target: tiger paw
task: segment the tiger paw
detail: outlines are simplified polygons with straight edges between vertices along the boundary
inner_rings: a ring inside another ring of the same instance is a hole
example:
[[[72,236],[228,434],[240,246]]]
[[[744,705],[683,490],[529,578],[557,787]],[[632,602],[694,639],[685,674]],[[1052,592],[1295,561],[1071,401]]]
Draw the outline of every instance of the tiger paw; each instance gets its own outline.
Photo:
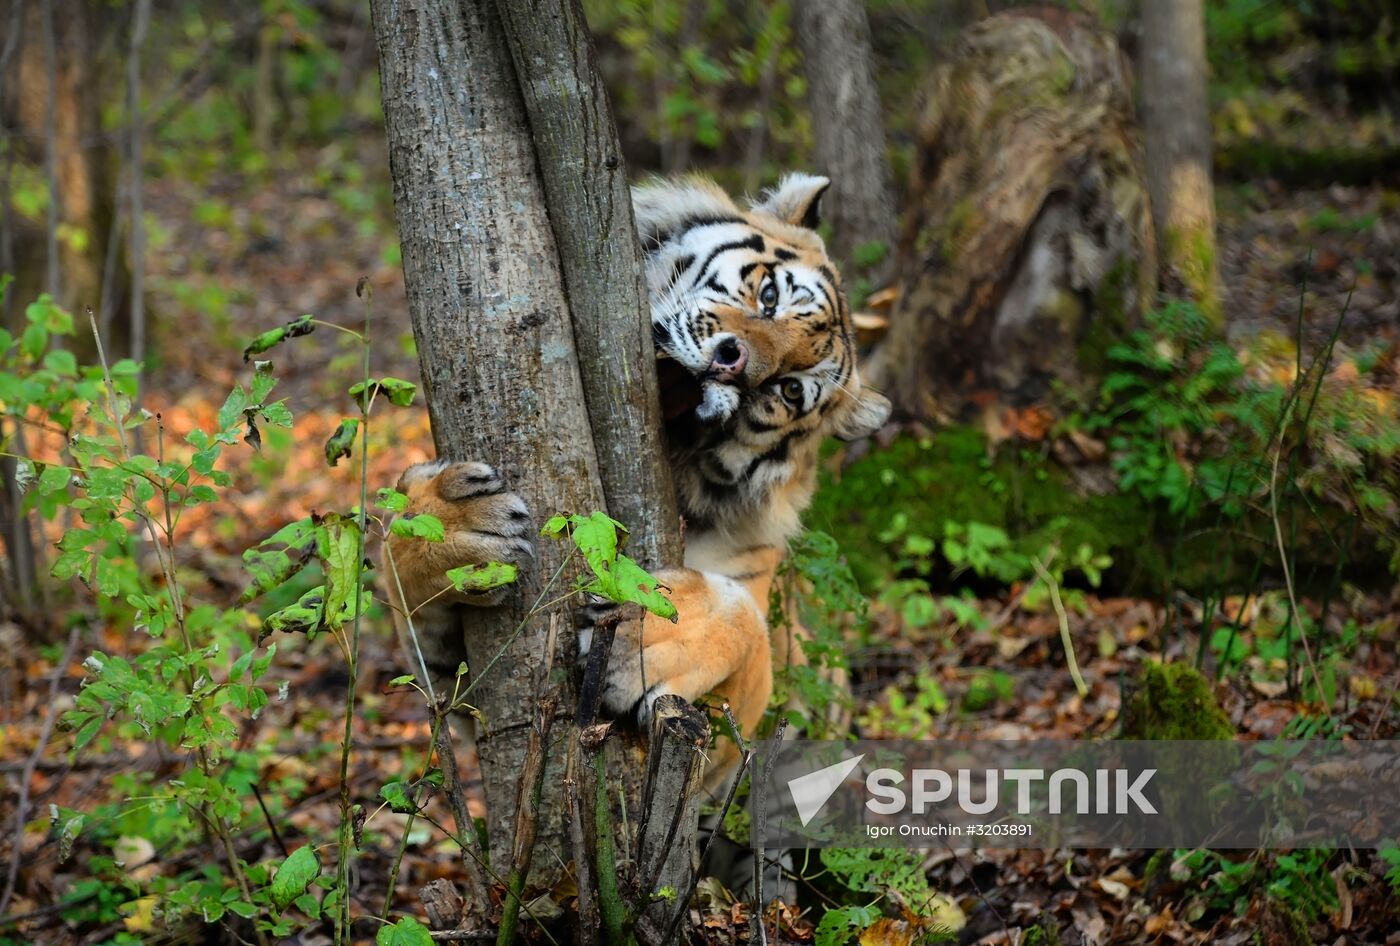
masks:
[[[694,703],[710,692],[716,682],[728,679],[734,670],[727,665],[726,654],[708,646],[704,634],[688,634],[683,627],[679,633],[669,623],[639,618],[624,618],[617,626],[602,694],[602,706],[611,716],[632,718],[645,730],[650,724],[654,704],[661,695],[673,694]]]
[[[521,496],[508,491],[500,475],[486,463],[432,461],[411,466],[400,479],[397,489],[410,498],[403,518],[430,514],[442,522],[444,533],[441,543],[391,535],[388,544],[394,570],[403,588],[403,596],[410,608],[431,599],[482,606],[497,605],[507,592],[507,586],[478,592],[452,590],[445,573],[450,569],[501,562],[522,570],[533,562],[532,523],[528,508]]]

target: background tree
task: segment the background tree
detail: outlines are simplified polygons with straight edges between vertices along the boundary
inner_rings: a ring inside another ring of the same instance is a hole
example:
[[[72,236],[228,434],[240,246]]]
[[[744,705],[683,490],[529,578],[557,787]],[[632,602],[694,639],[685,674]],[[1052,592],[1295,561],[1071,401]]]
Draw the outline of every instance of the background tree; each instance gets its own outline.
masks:
[[[1140,4],[1141,32],[1138,60],[1141,88],[1141,118],[1146,147],[1146,170],[1162,272],[1168,291],[1182,291],[1192,298],[1219,324],[1220,319],[1210,116],[1207,95],[1207,70],[1203,0],[1153,0]]]
[[[104,279],[117,204],[118,148],[102,128],[104,80],[113,64],[108,41],[122,31],[129,17],[106,4],[77,0],[59,3],[49,1],[27,3],[18,60],[18,93],[9,103],[3,125],[19,132],[19,157],[41,168],[48,185],[46,221],[41,229],[21,222],[14,244],[15,295],[26,300],[41,291],[50,293],[65,307],[80,313],[87,304],[97,310],[103,303]],[[114,254],[106,284],[113,299],[124,296],[127,284],[125,260]],[[127,352],[127,327],[123,319],[115,323],[114,351]]]
[[[878,283],[890,272],[896,226],[891,176],[885,152],[885,133],[872,62],[870,29],[863,0],[793,0],[794,23],[807,79],[814,145],[812,170],[831,177],[832,185],[823,203],[823,216],[830,224],[830,246],[834,256],[854,273],[862,271]]]
[[[898,258],[897,282],[902,293],[890,317],[890,330],[869,366],[868,375],[904,412],[926,420],[960,418],[981,411],[995,427],[1002,409],[1039,403],[1059,385],[1085,390],[1108,342],[1137,316],[1155,286],[1151,226],[1128,80],[1115,41],[1090,21],[1057,11],[1001,14],[970,28],[929,79],[915,133],[916,149]]]

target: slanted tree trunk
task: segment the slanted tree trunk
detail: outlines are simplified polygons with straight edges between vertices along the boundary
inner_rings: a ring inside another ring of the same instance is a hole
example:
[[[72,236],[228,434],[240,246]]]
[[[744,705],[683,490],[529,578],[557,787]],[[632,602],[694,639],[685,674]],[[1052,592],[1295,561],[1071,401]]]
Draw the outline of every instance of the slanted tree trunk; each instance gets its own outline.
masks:
[[[660,437],[661,425],[639,250],[617,140],[577,0],[427,3],[422,0],[376,0],[372,5],[408,296],[439,455],[491,461],[538,515],[606,508],[632,527],[636,555],[652,566],[679,561],[678,518]],[[556,693],[566,718],[574,706],[572,663],[576,643],[568,622],[556,622],[555,672],[545,680],[547,619],[523,620],[564,557],[556,544],[540,544],[535,565],[507,607],[466,611],[464,629],[471,673],[483,675],[471,698],[486,720],[479,742],[493,863],[510,864],[516,797],[532,718],[544,692]],[[567,842],[563,766],[578,729],[566,724],[553,727],[535,831],[532,886],[547,886],[574,855]],[[567,588],[556,582],[545,594],[555,598]],[[693,844],[693,825],[676,843]]]
[[[1126,71],[1114,39],[1087,20],[1058,11],[1002,14],[970,27],[931,77],[916,131],[916,152],[898,258],[899,299],[891,314],[889,331],[865,372],[905,413],[926,419],[968,418],[979,411],[994,424],[1001,408],[1038,403],[1060,384],[1083,388],[1107,344],[1133,320],[1155,286],[1153,237]]]
[[[1140,4],[1141,36],[1138,60],[1141,83],[1142,123],[1146,145],[1148,185],[1151,197],[1159,256],[1165,288],[1193,297],[1218,324],[1220,317],[1212,171],[1212,149],[1208,104],[1203,0],[1145,0]]]
[[[610,514],[631,530],[630,553],[649,567],[680,564],[679,518],[669,470],[657,441],[662,427],[648,304],[628,182],[608,97],[597,68],[591,38],[578,0],[497,0],[523,96],[572,316],[584,392],[596,446],[603,491]]]
[[[830,225],[830,248],[849,276],[864,275],[879,283],[889,272],[893,254],[896,226],[891,175],[886,157],[884,129],[872,62],[870,29],[863,0],[795,0],[793,9],[797,42],[802,54],[813,126],[815,170],[833,181],[823,203],[823,215]],[[878,261],[865,268],[855,266],[858,258],[868,256]],[[883,247],[883,254],[875,255],[874,246]]]

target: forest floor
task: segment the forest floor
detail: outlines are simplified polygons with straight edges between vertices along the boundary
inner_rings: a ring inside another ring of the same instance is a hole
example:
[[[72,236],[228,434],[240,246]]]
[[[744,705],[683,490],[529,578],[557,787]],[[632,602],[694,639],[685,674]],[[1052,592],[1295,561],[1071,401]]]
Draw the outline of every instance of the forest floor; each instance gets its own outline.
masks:
[[[235,206],[219,227],[197,222],[193,193],[162,183],[150,203],[166,232],[152,250],[155,303],[165,327],[145,402],[175,435],[212,422],[229,387],[248,373],[238,352],[246,338],[302,313],[357,328],[365,316],[353,287],[362,274],[372,279],[375,374],[417,377],[399,267],[385,252],[385,226],[346,227],[344,207],[304,176],[286,174]],[[873,639],[852,658],[857,717],[867,736],[909,735],[901,726],[919,725],[922,737],[1079,738],[1113,734],[1119,722],[1122,682],[1143,662],[1164,657],[1189,661],[1221,620],[1190,602],[1087,596],[1070,617],[1070,631],[1089,693],[1081,698],[1070,680],[1054,614],[1023,610],[1017,587],[973,602],[982,627],[908,629],[898,616],[875,605]],[[1400,196],[1376,190],[1280,193],[1261,186],[1235,189],[1222,196],[1222,265],[1233,332],[1253,334],[1265,328],[1294,339],[1300,280],[1307,275],[1309,298],[1303,336],[1311,352],[1326,340],[1354,288],[1340,338],[1351,348],[1384,343],[1395,366],[1380,376],[1400,385]],[[924,863],[934,889],[955,899],[968,917],[962,942],[1017,943],[1020,930],[1049,919],[1065,930],[1065,942],[1230,944],[1286,942],[1261,887],[1232,909],[1170,876],[1148,883],[1149,851],[934,850]],[[322,331],[274,353],[296,423],[295,434],[265,430],[263,451],[236,450],[234,502],[193,509],[184,525],[184,561],[193,597],[230,607],[247,580],[238,555],[282,525],[310,512],[345,508],[356,471],[327,468],[320,447],[351,405],[343,390],[356,379],[358,351],[335,333]],[[240,747],[254,749],[278,837],[259,830],[242,839],[241,855],[250,860],[282,857],[282,849],[334,837],[339,817],[336,776],[346,674],[339,652],[330,641],[283,640],[267,682],[288,687],[241,735]],[[68,665],[55,667],[61,648],[33,648],[15,626],[0,625],[0,770],[11,788],[30,755],[43,743],[31,784],[31,812],[42,816],[51,804],[85,810],[108,798],[113,773],[169,772],[187,763],[142,740],[114,741],[73,760],[65,733],[44,734],[49,709],[64,709],[83,677],[82,658],[89,649],[121,654],[138,645],[127,627],[93,627]],[[386,619],[365,638],[352,777],[354,794],[368,803],[388,779],[421,773],[429,753],[426,710],[412,690],[388,686],[401,664]],[[1358,738],[1397,738],[1400,721],[1392,707],[1399,677],[1400,595],[1400,590],[1335,602],[1325,621],[1359,620],[1379,630],[1351,653],[1338,721]],[[28,916],[21,935],[38,943],[93,943],[124,929],[151,935],[138,916],[99,930],[73,925],[52,905],[72,895],[77,871],[94,852],[80,838],[72,859],[64,860],[53,832],[30,830],[20,845],[21,878],[11,914]],[[1374,851],[1337,854],[1332,866],[1338,905],[1310,926],[1315,943],[1400,943],[1400,915]],[[1277,737],[1303,709],[1283,690],[1241,674],[1220,682],[1216,691],[1238,732],[1253,738]],[[433,454],[426,412],[415,407],[371,427],[371,486],[391,485],[403,467]],[[372,817],[358,863],[354,912],[379,914],[405,816],[384,809]],[[411,832],[395,906],[418,915],[417,888],[437,876],[460,880],[458,859],[442,836],[420,822]],[[708,943],[747,942],[746,908],[713,897],[701,922]],[[777,910],[769,943],[810,942],[818,912]],[[947,704],[911,716],[908,694],[917,672],[937,680]],[[972,710],[966,693],[984,671],[1010,682]],[[132,871],[171,871],[188,866],[154,851]],[[1277,620],[1265,604],[1226,601],[1226,608],[1253,607],[1257,621]],[[0,802],[0,823],[10,832],[13,798]],[[304,945],[331,941],[314,934],[299,938]],[[13,838],[0,844],[7,867]],[[64,695],[50,702],[51,678]],[[428,810],[446,819],[440,799]]]

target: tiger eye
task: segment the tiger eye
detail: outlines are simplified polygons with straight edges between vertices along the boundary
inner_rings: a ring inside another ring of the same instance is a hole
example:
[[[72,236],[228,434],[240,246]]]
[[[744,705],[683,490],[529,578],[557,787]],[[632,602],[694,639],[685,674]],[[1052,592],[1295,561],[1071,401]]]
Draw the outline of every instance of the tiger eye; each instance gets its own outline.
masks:
[[[760,289],[759,300],[762,305],[765,309],[771,309],[775,307],[778,301],[778,291],[775,285],[770,278],[764,282]]]
[[[799,405],[802,401],[804,393],[804,387],[801,381],[796,379],[788,379],[782,383],[781,389],[781,393],[785,400]]]

